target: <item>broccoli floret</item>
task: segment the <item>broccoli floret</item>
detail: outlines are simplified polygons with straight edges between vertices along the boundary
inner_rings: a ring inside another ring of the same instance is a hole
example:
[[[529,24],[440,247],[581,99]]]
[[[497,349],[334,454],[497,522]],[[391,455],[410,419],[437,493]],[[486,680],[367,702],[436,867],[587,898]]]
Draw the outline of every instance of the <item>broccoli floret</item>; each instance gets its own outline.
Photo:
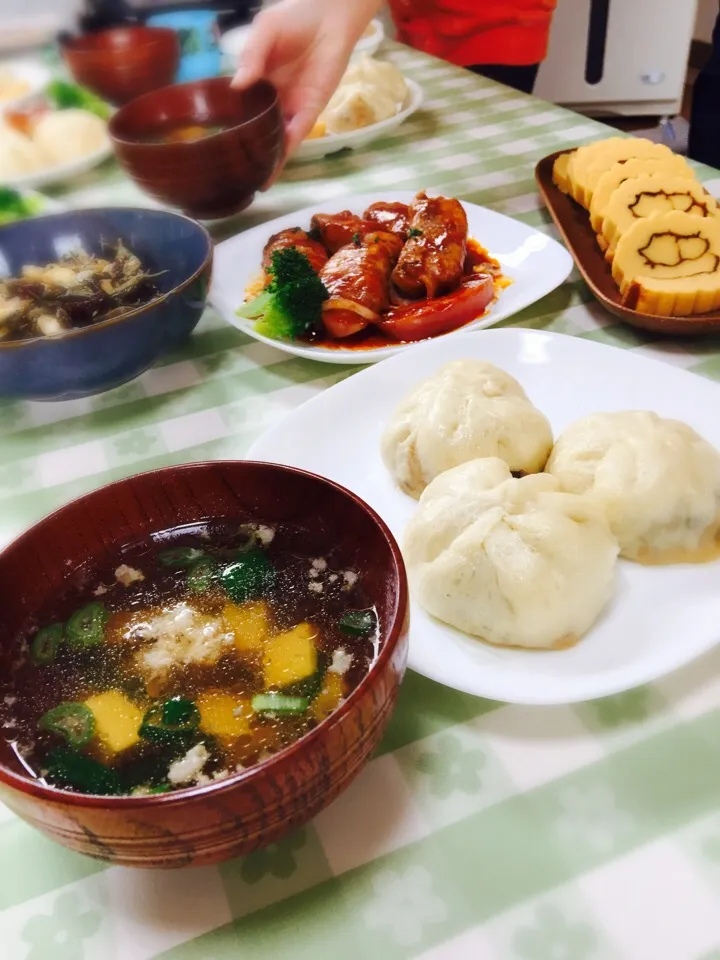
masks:
[[[306,256],[295,247],[289,247],[272,253],[272,261],[268,271],[272,276],[272,280],[262,293],[237,310],[237,315],[255,321],[255,330],[274,339],[297,339],[320,323],[323,303],[328,297],[328,292],[320,279],[311,266]]]
[[[79,85],[60,80],[54,80],[47,87],[46,94],[51,105],[56,109],[80,108],[95,114],[106,121],[109,117],[111,112],[109,105],[89,90]]]

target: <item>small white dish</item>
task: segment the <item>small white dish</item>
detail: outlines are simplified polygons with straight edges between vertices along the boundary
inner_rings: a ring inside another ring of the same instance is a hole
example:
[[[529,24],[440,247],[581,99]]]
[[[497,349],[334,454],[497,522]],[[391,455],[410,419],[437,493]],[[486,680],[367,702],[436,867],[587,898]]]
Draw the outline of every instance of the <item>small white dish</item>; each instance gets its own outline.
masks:
[[[400,541],[417,503],[396,489],[382,462],[379,442],[386,422],[405,391],[449,360],[472,357],[489,361],[518,378],[532,400],[551,420],[555,435],[574,420],[596,411],[646,409],[685,421],[720,448],[720,387],[708,380],[632,352],[569,336],[510,328],[443,338],[356,374],[302,405],[253,444],[248,457],[299,467],[330,478],[358,494],[380,514]],[[604,616],[578,644],[570,650],[538,652],[496,648],[458,632],[431,617],[412,601],[409,666],[427,677],[470,694],[521,704],[555,704],[576,702],[611,695],[654,680],[705,653],[720,641],[720,563],[647,567],[620,560],[616,596]]]
[[[385,35],[383,23],[380,19],[374,18],[368,26],[367,31],[358,41],[353,50],[353,56],[362,55],[373,56],[376,52],[383,41]]]
[[[0,74],[7,74],[25,85],[26,89],[23,93],[11,99],[0,99],[0,118],[4,112],[21,109],[31,104],[40,97],[52,79],[52,74],[47,67],[30,59],[12,59],[0,61]]]
[[[52,166],[13,178],[5,180],[4,185],[17,189],[33,189],[70,180],[87,172],[106,160],[113,152],[109,137],[106,142],[93,152],[67,163]]]
[[[395,130],[409,117],[420,108],[423,100],[422,90],[416,82],[406,78],[408,93],[404,103],[395,115],[385,120],[342,134],[331,134],[313,139],[304,140],[290,158],[290,162],[319,159],[344,149],[357,149],[366,145]]]
[[[418,343],[401,344],[367,350],[317,346],[274,340],[257,333],[252,322],[237,316],[236,312],[245,300],[245,290],[260,270],[263,247],[270,236],[286,228],[296,226],[308,228],[313,213],[348,209],[360,215],[374,201],[411,203],[414,191],[395,191],[386,193],[353,195],[339,198],[285,215],[229,238],[216,246],[213,279],[210,296],[212,304],[228,322],[252,337],[288,353],[329,363],[366,364],[417,349]],[[456,331],[433,338],[433,342],[473,329],[488,327],[508,317],[543,297],[566,279],[572,268],[572,259],[565,248],[548,236],[520,222],[491,210],[462,200],[468,219],[470,235],[487,247],[502,265],[504,274],[513,281],[480,319]]]

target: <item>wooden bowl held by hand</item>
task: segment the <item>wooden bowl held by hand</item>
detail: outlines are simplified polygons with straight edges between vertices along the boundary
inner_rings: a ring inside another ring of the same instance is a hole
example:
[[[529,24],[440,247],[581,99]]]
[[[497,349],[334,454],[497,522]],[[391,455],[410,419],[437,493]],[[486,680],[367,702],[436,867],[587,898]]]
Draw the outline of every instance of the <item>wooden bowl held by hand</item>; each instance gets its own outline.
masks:
[[[90,493],[39,522],[0,554],[0,686],[13,668],[23,630],[31,617],[62,589],[70,571],[116,554],[121,545],[155,532],[212,517],[275,524],[287,523],[306,531],[308,552],[320,556],[332,548],[345,565],[361,573],[365,594],[378,611],[380,627],[379,653],[368,673],[333,714],[291,746],[254,767],[206,785],[153,796],[119,797],[91,796],[55,789],[28,777],[9,744],[0,737],[0,798],[18,815],[56,841],[76,851],[119,864],[151,868],[209,864],[241,855],[269,844],[313,817],[343,791],[372,755],[390,718],[407,660],[408,598],[406,577],[399,548],[383,521],[358,497],[328,480],[284,466],[240,461],[181,465],[126,479]]]
[[[136,26],[111,29],[69,38],[60,45],[63,56],[74,79],[101,97],[116,105],[124,104],[148,92],[172,83],[177,70],[180,56],[180,47],[177,34],[174,30]]]
[[[229,78],[221,77],[166,87],[139,98],[119,110],[110,121],[109,131],[118,160],[130,176],[150,195],[199,219],[216,219],[239,212],[251,203],[255,194],[268,180],[282,158],[284,149],[284,125],[278,97],[273,85],[263,80],[242,91],[231,88]],[[183,142],[168,142],[163,139],[170,131],[190,126],[206,127],[211,132],[199,139]]]

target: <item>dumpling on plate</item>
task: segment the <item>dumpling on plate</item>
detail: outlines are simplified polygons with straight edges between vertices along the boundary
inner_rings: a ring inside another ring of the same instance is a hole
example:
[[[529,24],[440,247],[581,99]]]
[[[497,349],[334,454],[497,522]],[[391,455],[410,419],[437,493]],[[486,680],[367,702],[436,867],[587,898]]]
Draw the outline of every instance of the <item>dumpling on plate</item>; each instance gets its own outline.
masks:
[[[367,55],[363,55],[352,61],[342,79],[341,84],[360,83],[371,86],[389,95],[397,105],[401,105],[405,100],[408,90],[406,82],[401,72],[391,63],[375,59]]]
[[[338,134],[353,131],[392,117],[397,111],[397,105],[391,96],[383,90],[376,89],[365,83],[358,83],[343,85],[337,89],[321,116],[327,133]]]
[[[571,425],[558,438],[546,468],[568,492],[586,495],[604,510],[624,557],[645,563],[701,562],[720,556],[720,453],[688,425],[644,410],[593,414]]]
[[[47,161],[42,152],[33,140],[4,124],[0,120],[0,183],[6,180],[11,180],[37,171],[46,166]]]
[[[399,487],[414,498],[418,498],[426,486],[442,472],[474,459],[485,457],[498,457],[515,473],[535,473],[543,469],[552,448],[553,439],[550,425],[546,417],[532,405],[522,387],[513,377],[489,363],[468,359],[446,363],[432,376],[416,385],[405,397],[395,411],[383,434],[381,448],[384,463]]]
[[[422,495],[416,512],[406,528],[403,551],[412,589],[420,605],[431,615],[464,632],[496,645],[541,649],[561,649],[574,645],[593,625],[610,600],[613,592],[618,546],[600,509],[587,498],[562,492],[557,479],[545,473],[514,479],[505,463],[495,457],[467,462],[435,478]]]
[[[36,144],[54,165],[60,165],[84,157],[97,151],[108,142],[107,125],[102,119],[86,110],[78,109],[67,109],[49,112],[41,116],[33,131],[33,139]]]

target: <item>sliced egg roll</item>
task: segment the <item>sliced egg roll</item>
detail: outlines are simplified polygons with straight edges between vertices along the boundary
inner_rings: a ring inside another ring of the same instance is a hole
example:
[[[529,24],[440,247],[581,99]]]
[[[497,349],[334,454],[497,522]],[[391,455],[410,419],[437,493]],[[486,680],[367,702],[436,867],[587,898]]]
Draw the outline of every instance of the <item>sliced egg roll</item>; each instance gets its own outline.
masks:
[[[694,180],[695,174],[685,158],[673,153],[670,157],[633,158],[626,161],[618,161],[602,174],[594,188],[590,208],[590,222],[594,231],[600,234],[607,205],[616,189],[627,180],[647,174],[665,174],[669,176],[676,176]]]
[[[569,166],[572,156],[572,152],[567,152],[559,155],[553,163],[552,178],[553,182],[563,193],[567,194],[571,193],[571,187],[569,177]]]
[[[602,174],[617,162],[634,158],[671,157],[673,152],[667,147],[642,138],[611,138],[605,142],[605,146],[597,151],[584,161],[572,165],[573,195],[577,202],[588,210],[590,206],[594,189]]]
[[[612,273],[626,304],[642,312],[657,315],[687,315],[709,312],[720,308],[720,216],[703,216],[675,210],[635,221],[619,239],[612,264]]]
[[[653,173],[625,181],[617,188],[607,206],[601,229],[607,245],[606,258],[610,258],[614,255],[619,239],[636,220],[642,219],[677,210],[700,217],[716,216],[717,212],[717,203],[704,189],[699,182],[681,177],[670,177]]]

